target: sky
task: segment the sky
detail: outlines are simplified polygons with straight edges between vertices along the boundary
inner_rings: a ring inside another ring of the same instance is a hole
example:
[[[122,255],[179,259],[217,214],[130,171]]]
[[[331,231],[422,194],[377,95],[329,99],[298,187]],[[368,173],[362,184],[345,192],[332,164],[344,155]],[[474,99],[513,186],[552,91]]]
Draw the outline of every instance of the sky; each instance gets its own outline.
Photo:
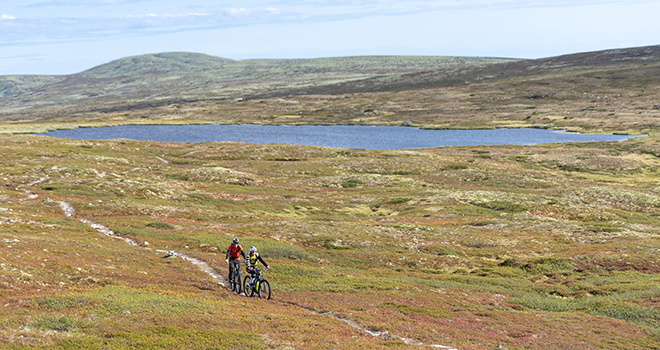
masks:
[[[574,0],[301,0],[242,0],[0,0],[0,75],[46,74],[50,75],[73,74],[123,57],[162,52],[196,52],[235,60],[257,58],[304,58],[381,55],[508,57],[513,58],[541,58],[589,51],[660,44],[660,1]]]

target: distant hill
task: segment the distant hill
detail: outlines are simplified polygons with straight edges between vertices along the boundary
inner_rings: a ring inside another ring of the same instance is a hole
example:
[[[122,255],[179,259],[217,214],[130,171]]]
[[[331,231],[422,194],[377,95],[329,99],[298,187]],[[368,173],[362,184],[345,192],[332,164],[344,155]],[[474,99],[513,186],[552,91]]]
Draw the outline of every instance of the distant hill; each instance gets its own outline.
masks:
[[[149,74],[162,74],[166,75],[177,74],[186,74],[216,69],[222,69],[224,66],[233,64],[236,61],[202,54],[178,52],[169,53],[150,54],[119,59],[93,68],[76,75],[84,76],[90,78],[113,78],[129,76],[139,77]]]
[[[262,98],[316,94],[343,94],[364,92],[397,91],[456,86],[475,83],[484,83],[552,74],[565,76],[564,84],[571,84],[572,75],[598,70],[630,71],[620,79],[627,79],[632,76],[649,74],[648,70],[633,68],[660,63],[660,45],[582,53],[532,60],[500,58],[420,56],[373,56],[303,59],[232,60],[202,54],[178,52],[153,54],[122,58],[76,74],[57,76],[0,76],[0,120],[21,120],[37,116],[46,111],[50,114],[80,112],[113,112],[143,109],[183,102],[208,101],[243,98]]]
[[[398,72],[412,72],[416,71],[481,66],[496,63],[516,61],[515,59],[493,58],[420,56],[368,56],[304,59],[256,59],[236,61],[197,53],[175,53],[150,54],[119,59],[74,75],[79,75],[91,78],[139,77],[146,75],[162,75],[206,73],[210,77],[225,79],[263,78],[291,75],[350,72],[358,74]]]
[[[416,72],[405,74],[389,80],[384,85],[381,79],[368,79],[361,81],[359,86],[350,83],[338,84],[325,92],[329,93],[368,92],[403,90],[443,87],[473,83],[480,83],[520,77],[531,77],[550,74],[586,71],[596,69],[600,70],[610,68],[614,69],[631,68],[639,65],[660,64],[660,46],[653,46],[618,49],[572,54],[532,60],[513,60],[497,64],[476,66],[451,72],[447,74],[438,74],[445,72],[432,71]]]
[[[161,53],[122,58],[77,74],[58,76],[0,76],[0,113],[11,113],[30,108],[52,107],[53,105],[100,106],[119,102],[123,104],[140,102],[149,106],[173,100],[221,99],[260,95],[280,95],[313,87],[329,86],[347,82],[368,79],[373,77],[391,78],[406,74],[430,71],[453,71],[516,60],[501,58],[444,57],[393,56],[371,56],[310,59],[250,60],[235,61],[197,53]]]

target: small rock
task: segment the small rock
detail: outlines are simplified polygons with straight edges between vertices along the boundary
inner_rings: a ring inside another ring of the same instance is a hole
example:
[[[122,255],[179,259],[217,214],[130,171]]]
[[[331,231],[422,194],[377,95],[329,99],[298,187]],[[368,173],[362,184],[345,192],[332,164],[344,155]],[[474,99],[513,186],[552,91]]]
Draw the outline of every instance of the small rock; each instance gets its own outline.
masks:
[[[146,241],[145,241],[139,246],[144,247],[145,247],[149,245],[150,244]]]

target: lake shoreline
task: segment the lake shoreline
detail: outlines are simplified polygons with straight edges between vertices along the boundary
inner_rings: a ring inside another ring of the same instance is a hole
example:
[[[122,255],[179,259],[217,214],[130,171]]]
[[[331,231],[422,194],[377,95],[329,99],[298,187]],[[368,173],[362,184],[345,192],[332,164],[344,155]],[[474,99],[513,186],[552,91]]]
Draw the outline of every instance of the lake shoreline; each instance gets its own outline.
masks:
[[[615,141],[622,141],[645,135],[614,134],[585,134],[563,129],[539,128],[432,129],[415,126],[350,125],[346,124],[314,125],[229,124],[221,123],[140,123],[98,127],[86,125],[72,125],[61,128],[51,128],[46,132],[29,132],[38,135],[85,140],[108,139],[129,139],[145,141],[172,142],[176,143],[187,142],[199,143],[206,142],[231,142],[288,144],[339,148],[380,150],[393,149],[414,149],[459,146],[498,145],[532,145],[549,143]]]
[[[95,128],[121,126],[142,125],[252,125],[275,126],[361,126],[384,127],[406,127],[415,128],[423,130],[486,130],[509,129],[538,129],[553,130],[579,133],[583,135],[598,135],[605,134],[639,136],[644,136],[648,134],[640,130],[608,132],[601,130],[591,130],[573,127],[569,128],[562,128],[547,124],[524,126],[517,125],[513,126],[477,127],[455,127],[427,124],[418,124],[404,125],[404,123],[361,123],[351,122],[329,123],[245,123],[231,121],[224,122],[195,120],[172,120],[146,121],[130,120],[132,121],[89,123],[32,123],[28,121],[9,123],[0,123],[0,134],[36,134],[49,132],[53,131],[83,128]]]

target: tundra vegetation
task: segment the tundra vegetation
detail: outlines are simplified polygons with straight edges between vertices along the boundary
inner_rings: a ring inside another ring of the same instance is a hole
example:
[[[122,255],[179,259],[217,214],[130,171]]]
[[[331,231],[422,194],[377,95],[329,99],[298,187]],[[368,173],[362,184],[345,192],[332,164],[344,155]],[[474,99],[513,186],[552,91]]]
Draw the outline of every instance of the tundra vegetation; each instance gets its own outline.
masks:
[[[566,127],[595,132],[621,131],[651,135],[626,141],[517,146],[486,146],[378,151],[270,144],[220,143],[163,143],[126,140],[82,141],[12,133],[0,135],[0,347],[10,349],[115,349],[146,348],[226,349],[427,348],[438,345],[461,349],[491,349],[499,345],[511,349],[655,349],[660,342],[660,141],[654,131],[658,113],[653,107],[659,93],[658,60],[635,60],[635,53],[658,50],[646,48],[614,53],[633,58],[596,64],[589,60],[606,54],[576,55],[559,61],[583,62],[578,68],[519,72],[519,62],[477,66],[460,74],[485,80],[468,84],[431,83],[428,72],[384,79],[394,86],[388,91],[355,91],[356,86],[333,85],[346,93],[304,94],[270,97],[184,100],[174,103],[139,105],[140,97],[120,103],[101,101],[96,112],[84,101],[22,106],[16,101],[38,97],[6,97],[3,128],[10,133],[50,128],[149,122],[354,123],[464,128],[506,126]],[[224,251],[234,236],[246,247],[255,245],[274,268],[266,273],[275,294],[270,301],[234,295],[189,261],[163,253],[173,250],[204,261],[225,275]],[[133,245],[98,232],[81,218],[109,227],[116,235],[149,245]],[[64,215],[61,201],[76,208],[76,217]],[[502,71],[501,78],[482,78],[487,69]],[[39,85],[61,78],[43,77]]]

